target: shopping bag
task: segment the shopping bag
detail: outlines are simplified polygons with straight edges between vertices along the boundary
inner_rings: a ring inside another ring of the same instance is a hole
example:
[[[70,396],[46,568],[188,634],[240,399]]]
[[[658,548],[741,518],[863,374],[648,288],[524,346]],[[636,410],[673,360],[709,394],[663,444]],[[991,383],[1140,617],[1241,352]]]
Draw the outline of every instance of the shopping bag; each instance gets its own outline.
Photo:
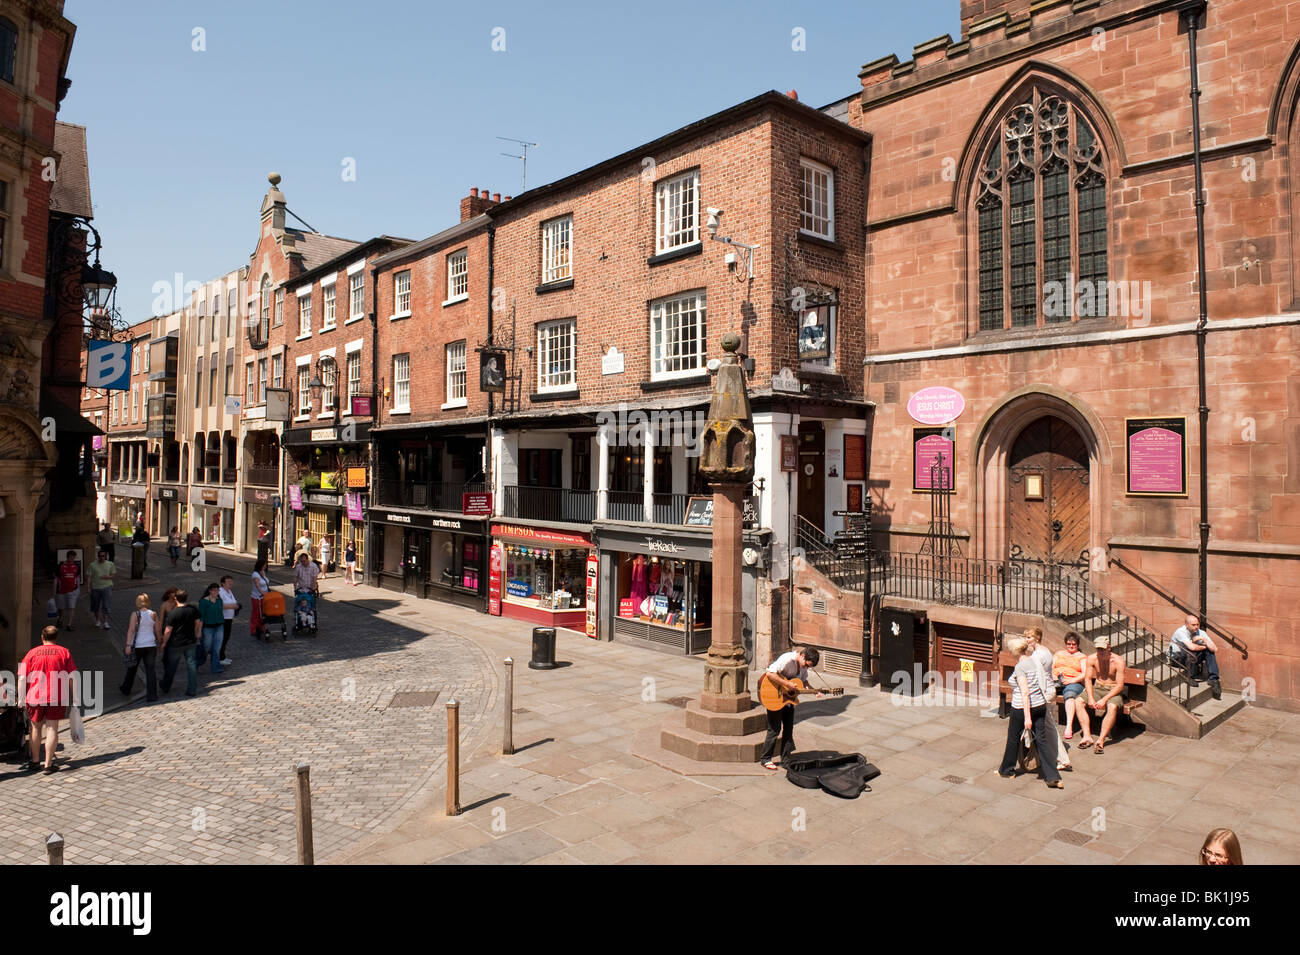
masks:
[[[74,705],[69,707],[68,712],[68,717],[70,725],[70,736],[73,743],[80,744],[84,743],[85,739],[84,727],[81,712],[78,706]]]

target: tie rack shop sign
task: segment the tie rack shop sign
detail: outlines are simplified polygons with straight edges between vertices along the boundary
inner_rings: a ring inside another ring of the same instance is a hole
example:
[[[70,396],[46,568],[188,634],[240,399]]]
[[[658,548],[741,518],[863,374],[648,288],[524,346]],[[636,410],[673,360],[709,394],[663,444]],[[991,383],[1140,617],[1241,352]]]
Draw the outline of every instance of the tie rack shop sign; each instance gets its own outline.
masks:
[[[713,522],[713,497],[692,497],[689,502],[684,521],[684,526],[693,527],[711,527]],[[745,527],[756,527],[758,523],[758,503],[755,497],[744,497],[743,502],[743,523]]]

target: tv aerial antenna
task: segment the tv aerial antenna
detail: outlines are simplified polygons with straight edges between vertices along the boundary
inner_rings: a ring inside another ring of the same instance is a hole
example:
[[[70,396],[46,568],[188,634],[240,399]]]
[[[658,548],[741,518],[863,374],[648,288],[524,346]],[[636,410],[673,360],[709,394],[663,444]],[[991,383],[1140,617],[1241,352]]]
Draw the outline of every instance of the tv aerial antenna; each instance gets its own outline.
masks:
[[[520,159],[522,163],[521,192],[526,191],[526,174],[527,152],[529,148],[539,148],[540,144],[511,138],[502,136],[496,136],[500,140],[516,143],[521,149],[521,154],[517,155],[503,152],[500,154],[511,158]]]

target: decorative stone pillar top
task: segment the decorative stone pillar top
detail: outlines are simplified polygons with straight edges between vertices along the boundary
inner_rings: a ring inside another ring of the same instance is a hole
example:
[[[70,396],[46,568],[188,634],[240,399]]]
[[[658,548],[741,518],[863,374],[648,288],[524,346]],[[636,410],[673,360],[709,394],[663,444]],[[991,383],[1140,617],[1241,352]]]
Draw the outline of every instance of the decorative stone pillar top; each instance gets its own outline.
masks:
[[[739,335],[728,333],[720,339],[724,353],[715,377],[708,419],[704,430],[699,470],[709,484],[726,484],[749,485],[754,480],[755,438],[750,407],[742,368],[736,353],[740,343]]]

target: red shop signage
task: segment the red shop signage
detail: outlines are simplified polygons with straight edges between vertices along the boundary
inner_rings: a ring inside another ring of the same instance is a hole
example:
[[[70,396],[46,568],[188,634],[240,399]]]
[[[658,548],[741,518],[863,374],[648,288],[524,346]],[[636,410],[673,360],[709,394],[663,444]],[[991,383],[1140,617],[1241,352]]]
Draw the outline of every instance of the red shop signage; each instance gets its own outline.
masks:
[[[502,583],[504,567],[504,549],[499,543],[493,545],[490,551],[489,574],[489,615],[502,615]]]
[[[495,537],[505,537],[526,540],[533,540],[565,545],[591,547],[591,540],[589,535],[570,533],[541,528],[503,524],[493,524],[491,534]]]

